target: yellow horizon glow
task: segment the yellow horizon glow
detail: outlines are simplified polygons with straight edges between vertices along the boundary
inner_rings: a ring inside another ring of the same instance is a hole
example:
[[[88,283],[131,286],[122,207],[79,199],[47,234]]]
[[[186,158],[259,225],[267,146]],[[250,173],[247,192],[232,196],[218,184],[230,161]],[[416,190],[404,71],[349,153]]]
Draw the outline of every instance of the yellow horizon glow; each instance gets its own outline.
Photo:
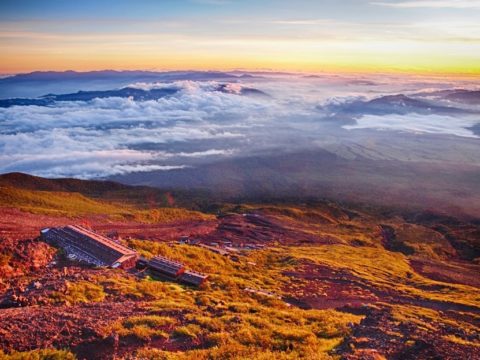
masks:
[[[25,4],[14,2],[0,2],[0,73],[8,74],[44,70],[70,70],[85,71],[107,69],[124,70],[228,70],[240,68],[245,70],[266,69],[301,72],[380,73],[438,74],[448,76],[480,76],[480,22],[471,1],[450,1],[423,1],[418,3],[408,0],[385,1],[351,0],[340,2],[301,0],[293,4],[287,0],[251,1],[223,1],[199,0],[154,2],[149,0],[127,1],[110,1],[84,0],[80,2],[37,1],[29,0]]]
[[[237,56],[233,58],[196,55],[194,59],[187,59],[181,56],[166,58],[157,57],[149,58],[128,57],[124,56],[118,61],[118,55],[107,55],[93,59],[89,57],[82,58],[78,57],[56,56],[53,60],[48,56],[37,56],[32,60],[15,59],[10,64],[4,60],[9,58],[5,55],[0,63],[0,73],[5,74],[25,73],[35,71],[65,71],[69,70],[80,71],[111,70],[121,71],[125,70],[180,71],[194,70],[205,71],[209,70],[228,71],[239,69],[247,71],[263,70],[314,73],[328,72],[333,73],[382,73],[456,76],[480,76],[480,68],[479,63],[473,60],[468,65],[464,60],[460,63],[435,64],[433,65],[427,64],[423,61],[398,64],[376,61],[370,61],[359,59],[353,63],[342,61],[326,61],[311,59],[306,59],[298,61],[290,61],[287,57],[283,59],[275,59],[255,58]]]
[[[228,70],[241,68],[247,70],[265,69],[302,72],[379,73],[403,73],[454,76],[480,76],[480,42],[468,40],[419,38],[393,39],[386,37],[370,37],[367,33],[350,38],[344,34],[334,37],[317,38],[265,37],[204,37],[191,35],[159,34],[69,34],[10,32],[0,32],[0,73],[9,74],[36,71],[54,70],[58,71],[69,70],[85,71],[111,69],[116,70]]]
[[[194,53],[186,55],[182,54],[172,54],[168,56],[151,54],[132,54],[127,52],[101,53],[86,55],[72,53],[58,52],[52,55],[43,53],[4,54],[0,61],[0,73],[7,74],[21,73],[35,71],[63,71],[67,70],[86,71],[111,69],[112,70],[152,70],[156,71],[183,70],[229,70],[236,69],[253,70],[266,69],[280,71],[309,72],[371,73],[403,73],[422,74],[467,75],[476,76],[480,75],[480,62],[475,59],[448,59],[441,62],[437,62],[428,57],[404,58],[399,54],[371,56],[359,54],[343,55],[334,54],[306,55],[279,54],[271,57],[264,55],[252,56],[240,54],[231,55]]]

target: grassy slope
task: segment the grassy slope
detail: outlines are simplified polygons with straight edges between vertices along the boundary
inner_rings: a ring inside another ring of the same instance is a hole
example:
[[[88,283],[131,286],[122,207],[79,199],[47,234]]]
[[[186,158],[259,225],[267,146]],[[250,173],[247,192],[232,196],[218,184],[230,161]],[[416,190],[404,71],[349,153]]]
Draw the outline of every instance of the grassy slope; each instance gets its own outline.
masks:
[[[16,188],[24,190],[52,192],[57,193],[79,193],[91,199],[96,199],[110,202],[118,204],[128,203],[144,209],[177,205],[188,208],[194,208],[204,201],[204,195],[200,193],[193,194],[185,191],[168,191],[150,187],[140,186],[130,186],[110,181],[81,180],[70,178],[48,179],[34,176],[22,173],[9,173],[5,174],[0,174],[0,187]]]
[[[293,256],[300,259],[305,259],[337,269],[345,269],[374,286],[380,290],[394,290],[407,297],[466,305],[480,307],[480,299],[477,288],[465,285],[447,283],[431,280],[414,272],[410,265],[406,256],[400,253],[395,253],[379,248],[359,248],[342,245],[332,245],[319,247],[298,247],[288,250]]]
[[[74,217],[78,216],[93,215],[103,215],[117,219],[134,220],[147,223],[194,219],[204,219],[210,217],[199,212],[180,208],[160,207],[156,207],[149,209],[145,209],[145,204],[125,201],[121,203],[110,199],[92,198],[77,192],[53,191],[46,191],[23,189],[17,187],[7,186],[0,186],[0,207],[13,207],[18,209],[36,214],[42,214]],[[132,188],[130,192],[135,191]]]
[[[0,187],[0,206],[5,207],[13,207],[34,213],[53,214],[72,216],[88,214],[120,215],[123,212],[128,211],[126,207],[123,209],[105,202],[90,199],[79,193],[44,191],[27,190],[10,187]]]
[[[358,323],[361,317],[331,310],[303,310],[288,306],[278,299],[248,294],[242,289],[248,288],[263,289],[277,295],[284,295],[283,290],[290,280],[282,274],[286,270],[293,270],[305,260],[327,265],[334,269],[347,269],[370,285],[380,290],[396,290],[405,297],[420,301],[461,304],[480,307],[477,288],[433,281],[414,273],[404,255],[390,252],[377,248],[358,248],[342,245],[299,247],[281,247],[253,252],[237,263],[201,248],[184,245],[170,245],[149,241],[131,240],[127,243],[148,257],[160,254],[185,263],[188,267],[211,274],[210,280],[204,289],[194,289],[175,284],[153,281],[147,278],[139,281],[120,272],[90,278],[91,284],[100,285],[109,300],[119,296],[147,302],[148,314],[140,317],[134,316],[120,320],[103,329],[105,336],[115,333],[125,337],[134,336],[148,345],[152,339],[164,338],[179,341],[189,340],[208,348],[203,350],[191,350],[177,354],[148,347],[137,349],[137,355],[149,359],[228,359],[261,358],[269,359],[330,358],[329,352],[338,345],[349,332],[348,323]],[[434,331],[439,321],[461,328],[469,335],[475,333],[475,327],[466,322],[443,319],[441,312],[418,306],[380,303],[376,306],[391,308],[396,320]],[[80,290],[87,285],[83,283],[54,301],[85,301],[85,295]],[[89,301],[101,301],[104,296],[95,292]],[[157,321],[161,321],[163,325],[157,326]]]
[[[161,243],[133,240],[128,243],[148,256],[161,254],[183,262],[191,268],[209,273],[211,277],[205,288],[197,289],[167,282],[155,281],[149,278],[139,280],[120,271],[110,271],[108,275],[93,275],[88,282],[83,280],[76,285],[69,283],[66,291],[53,294],[52,301],[63,303],[94,302],[126,298],[130,300],[139,301],[147,308],[147,314],[135,315],[113,322],[101,331],[106,337],[113,333],[125,338],[132,337],[148,346],[137,348],[136,353],[138,357],[148,359],[279,359],[330,359],[329,351],[339,344],[350,331],[349,324],[358,323],[362,317],[333,310],[303,310],[289,306],[276,298],[250,294],[244,291],[246,287],[268,290],[279,295],[286,280],[280,272],[293,266],[281,250],[254,252],[237,263],[201,248],[184,245],[171,246]],[[206,348],[177,353],[151,348],[147,345],[153,340],[162,338]]]
[[[160,254],[183,262],[192,269],[208,273],[212,276],[204,289],[194,289],[171,283],[135,278],[122,271],[109,270],[88,280],[66,283],[65,290],[51,295],[52,303],[74,303],[131,300],[140,302],[148,314],[131,316],[112,323],[102,331],[106,337],[113,333],[125,338],[133,337],[146,346],[135,349],[137,357],[148,359],[235,359],[254,358],[269,359],[330,358],[329,351],[338,345],[350,331],[348,323],[358,323],[361,317],[332,310],[303,310],[288,306],[278,299],[248,294],[244,291],[245,287],[267,290],[280,296],[290,280],[283,275],[284,270],[292,270],[305,261],[326,265],[334,269],[348,270],[371,286],[383,291],[398,290],[403,296],[418,300],[444,302],[480,307],[478,289],[468,286],[434,281],[417,274],[411,267],[407,256],[385,250],[379,240],[377,225],[387,219],[375,215],[348,211],[334,204],[319,204],[315,206],[260,206],[246,205],[235,208],[239,212],[258,210],[275,218],[289,228],[318,236],[336,237],[341,243],[334,245],[288,246],[278,245],[269,249],[252,252],[238,263],[204,249],[185,245],[169,245],[151,241],[129,240],[128,245],[137,249],[142,255],[149,257]],[[95,197],[85,195],[86,191],[71,192],[82,188],[49,187],[37,183],[24,189],[4,183],[0,190],[0,206],[13,206],[35,213],[75,216],[82,215],[97,215],[154,222],[170,219],[208,216],[203,214],[182,209],[163,209],[146,210],[136,201],[125,201],[120,205],[112,200],[114,191],[97,191]],[[432,310],[404,305],[394,305],[393,310],[398,321],[416,322],[423,327],[429,324],[424,319],[438,320],[441,314]],[[151,341],[166,338],[207,348],[175,353],[150,347]],[[408,228],[401,235],[418,244],[422,239],[412,239]],[[119,191],[134,197],[134,190],[122,187]],[[393,218],[390,222],[401,229],[401,221]],[[353,243],[359,241],[365,246],[354,247]],[[225,210],[234,210],[230,205]]]

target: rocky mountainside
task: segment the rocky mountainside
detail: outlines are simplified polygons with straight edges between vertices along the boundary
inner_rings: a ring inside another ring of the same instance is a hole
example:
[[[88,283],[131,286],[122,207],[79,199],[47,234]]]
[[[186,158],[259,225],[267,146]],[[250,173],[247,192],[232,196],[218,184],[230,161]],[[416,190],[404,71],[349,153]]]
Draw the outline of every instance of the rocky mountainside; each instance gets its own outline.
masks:
[[[185,194],[145,187],[131,187],[117,183],[63,179],[51,180],[17,173],[0,176],[0,339],[0,359],[50,358],[63,359],[299,359],[480,359],[480,307],[479,294],[480,221],[461,220],[431,212],[408,212],[370,205],[319,201],[273,201],[225,203],[204,200],[205,196],[189,197]],[[157,277],[141,269],[124,270],[92,267],[70,260],[57,249],[38,239],[40,228],[80,223],[102,234],[114,237],[147,258],[160,255],[183,263],[190,269],[209,274],[209,281],[200,289]]]

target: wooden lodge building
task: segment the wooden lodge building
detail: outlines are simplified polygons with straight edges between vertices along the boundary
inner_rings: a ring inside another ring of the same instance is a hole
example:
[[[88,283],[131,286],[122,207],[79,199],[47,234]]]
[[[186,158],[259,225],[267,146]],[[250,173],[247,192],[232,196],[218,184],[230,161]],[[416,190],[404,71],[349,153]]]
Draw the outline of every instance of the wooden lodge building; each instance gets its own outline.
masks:
[[[209,275],[203,274],[195,271],[189,270],[185,270],[179,277],[179,281],[189,285],[197,286],[201,286],[207,279]]]
[[[137,252],[110,239],[78,225],[68,225],[68,226],[56,228],[46,228],[41,230],[41,238],[51,244],[62,248],[67,254],[69,258],[85,262],[92,265],[99,266],[105,266],[115,268],[129,269],[135,266],[138,258]]]
[[[149,270],[160,275],[166,276],[175,279],[185,272],[185,266],[181,263],[177,262],[161,256],[157,256],[152,258],[148,263]]]
[[[157,256],[149,260],[142,258],[138,261],[137,266],[141,268],[146,268],[154,275],[173,280],[189,285],[200,286],[208,279],[208,275],[186,269],[184,264],[169,259],[162,256]]]
[[[144,258],[140,258],[137,252],[109,238],[96,233],[93,231],[77,225],[67,225],[69,226],[54,228],[46,228],[41,230],[41,238],[48,243],[58,247],[62,248],[70,259],[84,262],[95,266],[128,269],[133,267],[146,268],[154,275],[194,286],[200,286],[207,280],[208,276],[191,270],[187,270],[184,264],[161,256],[157,256],[149,260]]]

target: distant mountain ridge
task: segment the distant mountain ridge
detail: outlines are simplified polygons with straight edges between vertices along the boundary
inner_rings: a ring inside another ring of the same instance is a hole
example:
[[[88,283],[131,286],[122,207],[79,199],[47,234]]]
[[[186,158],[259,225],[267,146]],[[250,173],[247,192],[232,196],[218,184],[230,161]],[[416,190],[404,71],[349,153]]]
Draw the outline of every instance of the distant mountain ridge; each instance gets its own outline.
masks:
[[[416,95],[419,96],[439,98],[442,98],[446,100],[473,105],[480,104],[480,90],[455,89],[449,90],[443,90],[431,92],[423,92]]]
[[[38,98],[22,98],[0,99],[0,108],[5,108],[13,106],[47,106],[52,105],[56,102],[69,101],[90,101],[97,98],[108,98],[113,97],[130,98],[136,101],[140,101],[157,100],[161,98],[173,95],[182,89],[174,86],[165,86],[167,87],[155,88],[147,90],[134,87],[126,87],[118,89],[101,91],[79,91],[74,93],[62,94],[48,94]],[[246,87],[242,87],[237,91],[232,91],[227,84],[220,84],[213,90],[218,92],[249,96],[257,96],[268,97],[268,95],[262,91],[257,89]]]
[[[335,114],[362,115],[368,114],[373,115],[380,115],[395,114],[404,115],[410,113],[416,113],[425,115],[434,114],[452,114],[469,112],[467,110],[452,106],[447,106],[435,104],[427,100],[420,99],[402,94],[380,96],[370,100],[354,100],[339,104],[328,104],[325,109]]]
[[[49,93],[72,93],[82,89],[106,91],[110,89],[127,87],[130,84],[140,82],[169,82],[186,80],[199,81],[237,81],[245,78],[246,72],[235,72],[233,73],[217,71],[168,71],[164,72],[131,70],[125,71],[108,70],[80,72],[70,70],[62,72],[56,71],[39,71],[11,76],[0,79],[0,99],[25,98],[36,98]],[[262,78],[262,75],[248,74],[248,79],[257,78]]]
[[[170,71],[164,72],[129,70],[122,71],[110,70],[105,70],[81,72],[69,70],[67,71],[37,71],[29,73],[24,73],[0,79],[0,84],[22,81],[63,81],[87,79],[103,79],[127,77],[138,77],[156,79],[164,79],[179,80],[194,79],[198,80],[205,79],[216,79],[237,78],[241,75],[236,75],[225,72],[215,71]]]

